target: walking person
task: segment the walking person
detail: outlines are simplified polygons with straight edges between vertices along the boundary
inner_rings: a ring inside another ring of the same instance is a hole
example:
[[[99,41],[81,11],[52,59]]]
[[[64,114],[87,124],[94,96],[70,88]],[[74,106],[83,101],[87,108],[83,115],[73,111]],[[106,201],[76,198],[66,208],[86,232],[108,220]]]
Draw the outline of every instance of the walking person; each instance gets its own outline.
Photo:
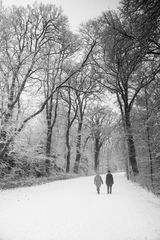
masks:
[[[94,178],[94,184],[96,185],[97,193],[100,194],[100,188],[103,183],[102,177],[100,175],[98,171],[96,175]]]
[[[106,176],[106,180],[107,190],[108,194],[111,194],[112,192],[112,186],[114,182],[113,177],[113,176],[109,170],[108,171],[108,172]]]

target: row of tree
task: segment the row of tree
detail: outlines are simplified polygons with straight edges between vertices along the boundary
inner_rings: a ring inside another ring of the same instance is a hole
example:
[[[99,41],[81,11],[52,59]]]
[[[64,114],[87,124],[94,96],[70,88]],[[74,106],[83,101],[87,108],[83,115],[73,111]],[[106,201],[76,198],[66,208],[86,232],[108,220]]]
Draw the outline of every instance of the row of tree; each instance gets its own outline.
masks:
[[[112,115],[112,111],[97,104],[104,89],[95,81],[97,72],[92,71],[91,66],[88,61],[96,43],[95,39],[91,44],[89,48],[85,50],[79,36],[72,33],[69,29],[66,17],[64,17],[60,9],[53,5],[36,5],[25,7],[6,9],[1,12],[1,52],[0,56],[1,62],[1,119],[0,158],[2,163],[10,161],[14,164],[15,158],[18,158],[17,153],[20,154],[23,160],[26,149],[31,148],[33,141],[31,138],[28,145],[22,140],[29,137],[31,130],[36,136],[37,127],[41,127],[37,123],[37,119],[43,119],[43,136],[33,150],[33,154],[37,153],[37,145],[40,144],[40,153],[45,161],[46,169],[50,168],[52,162],[56,168],[55,159],[57,156],[57,150],[52,146],[59,143],[54,140],[57,128],[62,136],[64,146],[60,152],[61,157],[65,159],[65,163],[63,167],[67,173],[70,171],[71,154],[72,154],[71,143],[71,129],[76,127],[75,147],[75,161],[73,169],[77,174],[84,149],[89,139],[95,142],[95,160],[94,169],[98,169],[98,158],[100,149],[105,141],[106,136],[100,136],[105,125],[111,128],[112,122],[108,122]],[[82,141],[82,130],[85,121],[87,133]],[[63,126],[57,126],[60,120]],[[92,121],[87,120],[90,114]]]
[[[91,168],[96,169],[100,167],[100,160],[110,155],[110,160],[113,159],[112,167],[121,168],[125,165],[128,176],[143,176],[146,184],[154,189],[159,187],[157,183],[160,169],[159,158],[159,104],[160,40],[160,4],[158,0],[151,1],[141,0],[132,1],[122,0],[118,11],[106,11],[99,17],[80,26],[79,35],[73,34],[69,29],[67,19],[59,8],[54,5],[35,5],[24,8],[18,8],[4,9],[1,13],[0,26],[1,30],[0,37],[1,42],[0,57],[0,89],[1,93],[0,108],[1,131],[0,146],[0,157],[3,163],[5,158],[15,151],[17,143],[19,147],[27,131],[33,131],[32,137],[41,132],[40,143],[46,166],[50,166],[53,160],[55,168],[58,162],[64,162],[61,166],[67,173],[72,169],[77,174],[82,166],[87,170]],[[106,103],[107,95],[113,95],[116,100],[117,111],[111,110],[112,104]],[[120,154],[115,165],[114,153]],[[36,144],[33,152],[38,149]],[[32,138],[30,145],[34,144]],[[105,161],[106,167],[109,162]],[[121,155],[124,160],[122,164]]]

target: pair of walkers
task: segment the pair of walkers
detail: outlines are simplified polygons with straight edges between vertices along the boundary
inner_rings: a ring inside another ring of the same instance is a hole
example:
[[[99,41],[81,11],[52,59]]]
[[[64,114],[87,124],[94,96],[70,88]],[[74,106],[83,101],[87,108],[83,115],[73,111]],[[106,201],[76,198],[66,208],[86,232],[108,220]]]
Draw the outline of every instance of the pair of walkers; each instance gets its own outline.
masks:
[[[114,182],[113,177],[113,176],[109,170],[106,176],[106,181],[108,195],[109,194],[113,193],[112,192],[112,186]],[[95,184],[97,189],[97,193],[100,194],[100,188],[103,183],[102,177],[101,177],[99,173],[98,172],[94,178],[94,184]]]

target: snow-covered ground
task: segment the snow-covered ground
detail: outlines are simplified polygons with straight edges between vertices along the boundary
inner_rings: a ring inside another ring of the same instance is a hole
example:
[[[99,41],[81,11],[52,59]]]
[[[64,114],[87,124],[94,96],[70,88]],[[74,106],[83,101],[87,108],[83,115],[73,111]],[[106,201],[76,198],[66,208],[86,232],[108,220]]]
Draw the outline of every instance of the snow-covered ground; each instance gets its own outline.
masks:
[[[101,194],[97,196],[95,187],[93,183],[93,177],[85,177],[74,179],[54,182],[39,186],[15,189],[8,190],[0,192],[0,240],[160,240],[160,200],[150,193],[133,183],[126,180],[123,174],[114,174],[115,183],[113,187],[113,194],[109,196],[106,192],[106,188],[105,183],[101,189]],[[106,176],[102,176],[104,180]]]

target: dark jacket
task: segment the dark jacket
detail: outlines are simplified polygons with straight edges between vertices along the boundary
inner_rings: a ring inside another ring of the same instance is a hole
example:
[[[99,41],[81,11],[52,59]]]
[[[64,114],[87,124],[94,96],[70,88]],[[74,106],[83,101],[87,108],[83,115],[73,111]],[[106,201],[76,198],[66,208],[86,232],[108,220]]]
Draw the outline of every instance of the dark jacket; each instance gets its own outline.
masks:
[[[108,185],[112,185],[114,183],[112,174],[110,173],[109,172],[106,176],[106,184]]]

